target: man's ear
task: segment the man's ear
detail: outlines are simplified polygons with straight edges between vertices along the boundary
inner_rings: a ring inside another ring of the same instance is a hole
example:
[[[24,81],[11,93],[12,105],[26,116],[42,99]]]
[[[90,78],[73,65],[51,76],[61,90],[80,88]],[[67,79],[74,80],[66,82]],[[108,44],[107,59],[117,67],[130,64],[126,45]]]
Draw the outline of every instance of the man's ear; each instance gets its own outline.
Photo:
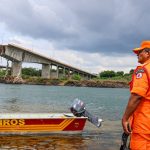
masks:
[[[150,51],[146,51],[146,52],[148,56],[149,58],[150,56]]]

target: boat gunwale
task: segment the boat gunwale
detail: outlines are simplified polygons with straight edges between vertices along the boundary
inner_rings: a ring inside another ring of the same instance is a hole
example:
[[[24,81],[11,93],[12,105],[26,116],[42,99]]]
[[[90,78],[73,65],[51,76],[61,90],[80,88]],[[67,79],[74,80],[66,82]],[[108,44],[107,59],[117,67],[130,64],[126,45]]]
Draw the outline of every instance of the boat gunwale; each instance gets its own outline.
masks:
[[[87,117],[81,116],[82,117],[77,117],[70,113],[0,113],[0,119],[87,119]]]

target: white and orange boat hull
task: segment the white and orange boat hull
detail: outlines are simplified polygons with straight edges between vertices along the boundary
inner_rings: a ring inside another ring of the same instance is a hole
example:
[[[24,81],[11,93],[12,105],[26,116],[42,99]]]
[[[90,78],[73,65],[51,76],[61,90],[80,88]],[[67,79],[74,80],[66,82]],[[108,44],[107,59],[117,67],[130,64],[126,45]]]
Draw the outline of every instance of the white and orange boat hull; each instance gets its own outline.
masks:
[[[86,117],[76,117],[71,114],[47,114],[49,113],[42,114],[34,113],[36,114],[25,113],[23,114],[0,114],[0,134],[37,134],[42,133],[40,134],[59,133],[80,133],[82,132],[85,125],[85,123],[87,119]]]

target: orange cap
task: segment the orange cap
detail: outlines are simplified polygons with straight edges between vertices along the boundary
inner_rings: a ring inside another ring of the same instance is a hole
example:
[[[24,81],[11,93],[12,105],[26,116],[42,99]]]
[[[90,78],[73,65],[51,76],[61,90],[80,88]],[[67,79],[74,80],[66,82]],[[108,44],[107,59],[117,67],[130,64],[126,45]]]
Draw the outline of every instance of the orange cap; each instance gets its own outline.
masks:
[[[145,48],[150,48],[150,41],[144,41],[141,43],[141,47],[133,49],[133,51],[136,55],[138,52],[138,51],[143,50]]]

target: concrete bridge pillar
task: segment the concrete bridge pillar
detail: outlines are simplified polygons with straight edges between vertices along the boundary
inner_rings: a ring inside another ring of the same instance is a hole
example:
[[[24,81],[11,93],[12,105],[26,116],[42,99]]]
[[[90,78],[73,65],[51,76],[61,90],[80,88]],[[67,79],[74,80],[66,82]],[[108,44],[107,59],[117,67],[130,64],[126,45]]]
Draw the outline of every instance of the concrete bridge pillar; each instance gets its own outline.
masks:
[[[56,77],[58,80],[59,76],[59,66],[57,64],[56,69]]]
[[[22,62],[12,62],[12,67],[11,76],[14,76],[21,77],[21,76]]]
[[[85,80],[88,80],[88,75],[85,74],[84,77]]]
[[[50,65],[48,64],[42,64],[42,78],[50,78]]]
[[[50,64],[49,67],[49,78],[51,78],[52,74],[52,64]]]
[[[63,77],[66,77],[66,70],[64,66],[63,71]]]
[[[68,76],[70,80],[70,68],[68,68]]]

